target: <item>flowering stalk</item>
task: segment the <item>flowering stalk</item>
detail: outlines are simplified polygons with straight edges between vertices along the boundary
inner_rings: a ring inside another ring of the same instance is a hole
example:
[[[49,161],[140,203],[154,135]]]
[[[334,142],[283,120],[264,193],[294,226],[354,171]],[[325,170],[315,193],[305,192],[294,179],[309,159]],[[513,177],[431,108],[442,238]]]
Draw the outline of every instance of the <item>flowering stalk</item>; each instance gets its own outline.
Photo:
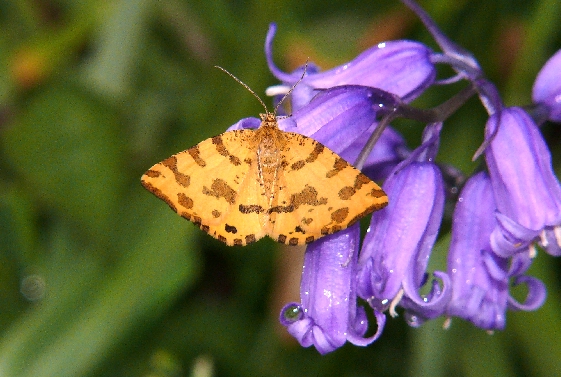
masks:
[[[418,42],[401,40],[381,43],[368,49],[347,63],[323,72],[314,63],[308,63],[304,76],[290,95],[291,116],[279,119],[280,129],[313,137],[352,163],[372,179],[384,180],[383,187],[389,198],[388,207],[372,215],[369,228],[360,248],[359,224],[310,244],[306,253],[301,286],[301,302],[287,304],[281,314],[281,321],[302,346],[313,346],[322,354],[333,351],[347,342],[363,346],[371,343],[381,335],[387,310],[393,315],[402,309],[410,326],[420,326],[423,322],[441,316],[462,318],[485,330],[505,329],[508,310],[535,310],[543,304],[547,292],[542,282],[526,274],[539,247],[552,256],[561,255],[561,187],[553,172],[550,153],[538,127],[545,121],[561,122],[561,51],[556,52],[538,74],[532,93],[534,104],[527,107],[505,107],[497,89],[487,78],[473,54],[449,39],[424,10],[412,0],[402,0],[423,22],[442,50],[437,52]],[[447,118],[476,93],[489,115],[482,144],[473,157],[486,156],[477,173],[470,177],[455,204],[447,271],[431,271],[435,279],[429,282],[428,260],[440,230],[446,199],[452,205],[464,180],[463,173],[449,163],[436,163],[441,129],[446,126]],[[265,54],[270,70],[280,83],[267,91],[277,99],[288,92],[304,73],[303,66],[290,73],[282,72],[272,61],[272,44],[277,26],[271,23],[265,45]],[[408,104],[429,88],[453,83],[466,80],[467,85],[449,100],[432,109],[418,109]],[[409,150],[400,134],[391,127],[391,122],[400,116],[426,124],[421,145]],[[377,328],[373,336],[367,337],[368,325],[364,309],[356,303],[359,297],[373,310]],[[510,286],[524,283],[529,293],[522,303],[510,296]],[[436,80],[436,65],[447,65],[456,73],[451,77]],[[259,119],[246,118],[230,129],[258,127]]]
[[[301,303],[290,303],[281,310],[280,322],[287,327],[288,332],[296,338],[302,346],[307,347],[314,345],[321,354],[330,352],[340,347],[347,341],[357,345],[365,346],[373,342],[381,335],[385,322],[385,316],[379,312],[375,312],[378,329],[373,336],[364,338],[368,325],[365,312],[362,307],[357,306],[356,285],[355,278],[356,274],[360,228],[357,224],[330,237],[326,237],[313,243],[307,248],[304,262],[301,286]]]

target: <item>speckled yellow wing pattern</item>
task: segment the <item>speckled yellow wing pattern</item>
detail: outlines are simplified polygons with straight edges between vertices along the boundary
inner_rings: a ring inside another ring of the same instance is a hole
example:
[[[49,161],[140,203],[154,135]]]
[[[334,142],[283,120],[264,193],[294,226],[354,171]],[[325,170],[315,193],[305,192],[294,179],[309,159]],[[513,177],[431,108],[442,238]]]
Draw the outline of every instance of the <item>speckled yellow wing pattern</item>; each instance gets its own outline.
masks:
[[[291,245],[301,245],[348,227],[370,212],[383,208],[389,200],[380,187],[333,152],[315,140],[302,135],[279,131],[275,115],[268,113],[262,115],[263,121],[259,129],[230,131],[206,140],[155,165],[144,174],[141,181],[146,188],[169,205],[175,211],[198,226],[212,236],[230,245],[244,245],[254,242],[267,235],[279,242]]]
[[[280,189],[276,196],[276,206],[271,209],[271,220],[273,228],[269,235],[278,241],[292,245],[299,245],[311,242],[323,236],[346,228],[367,214],[386,206],[388,202],[387,196],[379,186],[336,154],[315,140],[295,133],[284,133],[290,141],[283,152],[284,164],[285,168],[280,171],[278,177]]]
[[[141,181],[146,188],[164,201],[181,216],[191,221],[212,236],[230,245],[244,245],[263,237],[265,232],[261,213],[253,212],[246,213],[240,220],[239,197],[243,196],[264,207],[264,198],[257,194],[257,175],[255,171],[255,151],[250,148],[255,132],[254,130],[239,130],[228,132],[206,140],[155,165],[144,174]]]

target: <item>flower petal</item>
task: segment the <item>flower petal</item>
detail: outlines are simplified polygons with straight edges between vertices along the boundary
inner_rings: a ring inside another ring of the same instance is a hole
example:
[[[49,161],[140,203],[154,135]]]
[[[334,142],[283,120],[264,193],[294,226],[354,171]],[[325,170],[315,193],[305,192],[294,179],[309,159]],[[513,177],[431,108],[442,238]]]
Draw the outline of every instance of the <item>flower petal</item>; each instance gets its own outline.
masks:
[[[320,92],[309,104],[297,111],[290,117],[298,127],[294,129],[283,126],[284,131],[300,133],[311,137],[338,153],[347,148],[371,126],[376,121],[376,117],[380,112],[391,111],[398,105],[399,99],[390,94],[375,88],[360,86],[339,86]]]
[[[489,237],[496,225],[496,220],[494,214],[495,204],[490,180],[486,173],[481,172],[469,179],[461,193],[454,212],[450,250],[448,256],[448,269],[452,282],[452,298],[447,309],[448,314],[460,317],[470,321],[480,328],[489,329],[503,329],[505,322],[505,317],[508,294],[507,259],[494,256],[490,251]],[[504,280],[495,280],[496,276],[505,276]],[[492,266],[492,275],[488,271],[488,266]]]
[[[356,299],[355,280],[358,247],[360,232],[359,223],[338,233],[325,237],[309,245],[305,257],[301,286],[301,304],[291,304],[285,307],[281,313],[281,322],[286,326],[288,331],[305,347],[314,345],[319,352],[323,354],[330,352],[340,347],[348,340],[358,345],[368,345],[380,335],[383,322],[378,324],[379,328],[374,337],[362,338],[367,329],[366,316],[363,309],[357,307]],[[294,315],[295,305],[299,308]]]
[[[332,69],[306,77],[305,84],[315,88],[327,88],[340,85],[361,85],[375,87],[399,96],[405,101],[409,101],[415,98],[434,81],[436,70],[430,59],[432,51],[426,46],[417,42],[404,40],[383,42],[366,50],[350,62]]]
[[[526,298],[524,303],[520,303],[510,296],[508,298],[508,307],[512,310],[518,310],[531,311],[536,310],[542,306],[545,301],[547,293],[545,285],[538,279],[533,277],[527,276],[520,276],[515,279],[514,285],[518,285],[523,283],[527,285],[528,291]]]
[[[492,183],[497,208],[500,213],[527,229],[540,232],[547,226],[556,226],[561,224],[561,187],[553,172],[550,152],[537,127],[530,117],[521,108],[507,108],[491,116],[486,126],[486,137],[494,136],[485,152],[486,159]],[[528,238],[523,241],[530,242],[533,240]]]
[[[490,237],[490,245],[493,251],[498,255],[502,257],[509,257],[518,252],[527,250],[531,242],[541,233],[537,230],[533,230],[526,228],[499,212],[495,212],[495,216],[497,220],[497,224]]]
[[[430,58],[433,51],[426,46],[417,42],[403,40],[397,41],[384,42],[368,49],[351,61],[340,66],[324,72],[318,73],[315,65],[311,63],[308,64],[305,77],[296,87],[292,93],[292,110],[296,111],[307,104],[319,89],[327,89],[335,86],[348,85],[360,85],[378,88],[394,94],[409,102],[419,95],[433,83],[436,75],[436,69]],[[291,86],[299,80],[302,74],[302,68],[288,74],[283,72],[275,66],[272,57],[272,43],[276,28],[276,24],[271,24],[266,38],[265,51],[269,67],[274,76],[284,83],[287,87]]]
[[[546,63],[539,72],[533,87],[532,96],[534,102],[545,104],[549,111],[549,119],[557,122],[561,122],[561,50],[558,50]]]
[[[444,199],[444,192],[441,174],[436,166],[430,163],[411,162],[389,177],[382,187],[388,195],[389,204],[386,208],[373,214],[369,230],[365,238],[359,261],[358,289],[359,295],[370,303],[373,308],[380,310],[386,309],[391,301],[396,297],[401,289],[405,289],[405,296],[419,298],[417,291],[423,281],[430,253],[438,232],[443,211]]]

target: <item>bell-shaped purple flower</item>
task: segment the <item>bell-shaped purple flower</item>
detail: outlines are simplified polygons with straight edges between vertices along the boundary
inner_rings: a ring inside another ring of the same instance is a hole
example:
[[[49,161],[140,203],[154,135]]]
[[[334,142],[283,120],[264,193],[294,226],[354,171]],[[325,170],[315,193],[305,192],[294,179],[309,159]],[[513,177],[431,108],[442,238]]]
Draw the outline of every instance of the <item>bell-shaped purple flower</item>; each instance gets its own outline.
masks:
[[[354,85],[334,87],[321,92],[306,105],[287,118],[279,119],[279,126],[286,131],[300,133],[311,137],[340,154],[358,139],[364,139],[365,133],[376,121],[377,116],[393,111],[401,102],[399,98],[391,94],[376,88]],[[362,142],[365,143],[368,137]]]
[[[288,332],[296,338],[303,347],[308,347],[312,345],[322,354],[328,353],[342,346],[348,341],[356,345],[365,346],[376,340],[381,335],[385,321],[385,315],[376,312],[378,330],[372,337],[363,338],[369,326],[363,307],[357,307],[356,284],[355,278],[360,231],[358,223],[349,228],[331,236],[324,237],[320,240],[309,245],[306,251],[300,291],[301,303],[292,303],[285,306],[282,310],[280,316],[281,323],[287,327]]]
[[[533,87],[532,96],[534,103],[544,105],[548,111],[548,119],[557,122],[561,122],[561,50],[559,50],[547,61],[538,74]]]
[[[308,65],[307,74],[292,93],[292,110],[296,111],[309,102],[312,97],[317,93],[317,89],[325,89],[342,85],[360,85],[378,88],[396,95],[408,102],[414,99],[433,83],[436,75],[436,70],[431,60],[432,51],[426,46],[418,42],[404,41],[393,41],[381,43],[365,51],[348,63],[324,72],[317,72],[316,66]],[[271,24],[266,39],[265,50],[269,68],[275,77],[289,87],[299,80],[302,73],[301,68],[290,74],[283,72],[276,67],[272,58],[272,42],[276,29],[276,24]]]
[[[437,166],[433,163],[421,158],[421,161],[409,159],[398,165],[383,185],[383,189],[388,194],[389,202],[387,207],[373,214],[369,230],[365,238],[359,259],[358,294],[377,310],[383,311],[388,308],[392,311],[397,302],[403,298],[406,308],[425,318],[432,318],[441,314],[450,295],[448,275],[438,271],[433,274],[443,281],[443,290],[436,284],[427,297],[421,297],[419,290],[426,280],[426,270],[431,250],[437,236],[443,213],[445,196],[443,179]],[[437,141],[432,138],[420,148],[430,150]],[[427,159],[433,158],[432,153]],[[411,158],[417,158],[413,153]]]
[[[537,126],[525,111],[519,108],[513,107],[504,109],[492,115],[486,124],[486,138],[492,138],[485,152],[486,159],[492,184],[497,209],[499,213],[497,217],[498,223],[491,236],[492,250],[500,256],[507,257],[518,251],[525,250],[541,235],[543,245],[550,254],[559,255],[561,241],[556,230],[561,224],[561,187],[553,172],[550,152]]]
[[[450,250],[448,256],[448,272],[452,283],[452,297],[446,311],[448,315],[466,319],[478,327],[488,330],[499,330],[505,328],[506,312],[507,308],[518,310],[535,310],[543,304],[546,292],[542,282],[532,277],[522,275],[530,265],[529,254],[518,254],[511,258],[500,257],[491,251],[490,237],[497,224],[495,216],[495,202],[490,179],[484,171],[470,178],[461,192],[454,212]],[[513,276],[515,284],[527,283],[528,293],[526,303],[518,303],[509,295],[509,280]]]

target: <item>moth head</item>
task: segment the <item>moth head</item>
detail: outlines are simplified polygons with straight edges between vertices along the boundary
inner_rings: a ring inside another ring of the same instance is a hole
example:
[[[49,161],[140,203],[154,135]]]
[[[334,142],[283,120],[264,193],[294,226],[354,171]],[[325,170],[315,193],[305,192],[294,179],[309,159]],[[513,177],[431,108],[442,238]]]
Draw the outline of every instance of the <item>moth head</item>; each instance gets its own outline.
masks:
[[[295,88],[302,80],[306,74],[308,63],[308,59],[306,61],[302,75],[299,79],[289,90],[282,98],[275,107],[273,112],[271,113],[266,106],[263,100],[247,85],[231,73],[225,69],[219,66],[214,66],[227,74],[248,90],[261,104],[265,110],[265,113],[260,115],[261,120],[267,122],[276,120],[276,116],[278,109],[285,100],[292,92]]]

